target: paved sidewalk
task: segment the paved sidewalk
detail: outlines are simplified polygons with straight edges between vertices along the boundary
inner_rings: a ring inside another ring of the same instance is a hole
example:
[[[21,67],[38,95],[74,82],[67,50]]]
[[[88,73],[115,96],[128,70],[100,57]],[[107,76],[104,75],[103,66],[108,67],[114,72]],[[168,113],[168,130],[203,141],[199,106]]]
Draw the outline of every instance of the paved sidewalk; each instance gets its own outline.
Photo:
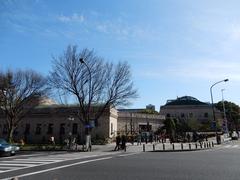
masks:
[[[163,143],[141,143],[141,145],[137,145],[137,143],[132,144],[127,142],[126,147],[127,145],[126,152],[139,152],[157,151],[180,151],[195,150],[199,150],[212,148],[212,141],[206,141],[201,144],[199,143],[193,143],[195,142],[187,143],[168,143],[170,142],[165,143],[161,144]],[[115,145],[115,143],[110,143],[112,144],[102,145],[93,145],[92,150],[94,152],[109,152],[114,151]],[[119,151],[123,151],[124,153],[124,149]]]
[[[208,141],[203,141],[201,145],[200,145],[199,141],[198,143],[193,142],[187,143],[175,143],[171,144],[167,139],[167,142],[163,144],[161,143],[141,143],[141,145],[137,145],[136,141],[133,145],[131,143],[127,143],[126,146],[127,146],[126,151],[127,152],[144,152],[144,148],[145,148],[145,152],[152,151],[181,151],[196,150],[200,150],[212,148],[220,146],[216,144],[216,137],[211,137],[213,138],[209,138]],[[92,148],[92,152],[110,152],[114,151],[115,145],[115,143],[109,143],[111,144],[101,145],[93,145]],[[224,144],[232,140],[229,138],[225,138],[223,139],[222,140],[222,144]],[[124,153],[124,150],[120,150],[120,152],[123,151]],[[213,146],[214,143],[214,147]]]

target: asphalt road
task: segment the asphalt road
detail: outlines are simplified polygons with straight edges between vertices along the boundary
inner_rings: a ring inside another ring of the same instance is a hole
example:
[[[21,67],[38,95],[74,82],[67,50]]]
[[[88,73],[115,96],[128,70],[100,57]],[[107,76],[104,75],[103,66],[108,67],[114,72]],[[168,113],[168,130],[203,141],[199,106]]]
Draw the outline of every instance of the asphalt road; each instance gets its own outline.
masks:
[[[116,154],[114,153],[86,154],[80,157],[76,154],[66,155],[68,154],[59,154],[47,156],[48,160],[54,160],[54,162],[46,163],[42,165],[6,172],[0,173],[0,178],[10,177],[15,175],[24,180],[43,180],[66,180],[70,179],[77,180],[121,180],[144,180],[149,179],[184,180],[236,180],[240,179],[239,175],[240,155],[240,144],[236,143],[234,144],[229,144],[210,150],[187,152],[161,152],[131,153]],[[46,156],[40,155],[33,158],[41,159],[43,160]],[[0,167],[3,160],[0,160]]]

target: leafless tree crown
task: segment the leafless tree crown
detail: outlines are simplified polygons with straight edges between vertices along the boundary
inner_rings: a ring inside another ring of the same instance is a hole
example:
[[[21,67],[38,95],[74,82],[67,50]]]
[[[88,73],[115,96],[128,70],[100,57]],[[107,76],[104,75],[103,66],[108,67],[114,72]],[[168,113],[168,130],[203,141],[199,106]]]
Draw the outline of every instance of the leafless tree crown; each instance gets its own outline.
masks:
[[[38,100],[41,96],[45,95],[48,89],[46,85],[46,81],[44,77],[37,73],[31,70],[24,70],[26,71],[19,70],[15,71],[9,70],[5,72],[4,71],[0,72],[0,99],[1,97],[0,105],[2,113],[6,116],[6,121],[8,129],[8,133],[12,133],[24,116],[33,108],[38,104]]]
[[[114,63],[105,62],[103,58],[99,57],[92,51],[85,49],[78,53],[76,46],[68,46],[67,50],[66,50],[62,56],[53,59],[53,64],[49,79],[54,88],[60,89],[64,93],[68,93],[75,96],[77,104],[79,104],[79,108],[81,116],[80,119],[89,121],[89,108],[94,107],[100,107],[95,115],[95,119],[98,119],[105,109],[110,106],[127,105],[130,103],[130,100],[137,97],[137,91],[134,89],[133,84],[131,77],[130,67],[127,62],[120,62],[116,65],[112,64]],[[81,57],[87,65],[81,64],[80,59]],[[88,65],[91,75],[91,84],[90,82],[90,75],[88,71],[87,67]]]

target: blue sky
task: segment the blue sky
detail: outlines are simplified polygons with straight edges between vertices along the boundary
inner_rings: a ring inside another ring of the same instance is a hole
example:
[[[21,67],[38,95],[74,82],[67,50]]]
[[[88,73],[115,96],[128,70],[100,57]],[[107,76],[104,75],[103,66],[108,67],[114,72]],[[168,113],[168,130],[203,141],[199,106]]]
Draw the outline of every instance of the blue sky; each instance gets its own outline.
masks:
[[[0,0],[0,68],[30,68],[46,74],[51,70],[52,56],[59,56],[69,44],[76,44],[80,49],[85,48],[94,49],[97,54],[110,61],[117,62],[122,60],[128,61],[131,66],[134,83],[139,93],[139,98],[135,100],[130,108],[141,108],[148,104],[154,104],[157,110],[169,99],[187,95],[193,96],[204,102],[210,102],[210,86],[217,81],[229,78],[229,82],[216,85],[213,90],[215,102],[221,100],[221,89],[225,89],[224,94],[225,99],[240,104],[239,94],[240,84],[240,1],[236,0],[227,1],[223,0],[125,0],[118,1],[104,0],[83,0],[79,1],[73,0],[66,1],[60,0]]]

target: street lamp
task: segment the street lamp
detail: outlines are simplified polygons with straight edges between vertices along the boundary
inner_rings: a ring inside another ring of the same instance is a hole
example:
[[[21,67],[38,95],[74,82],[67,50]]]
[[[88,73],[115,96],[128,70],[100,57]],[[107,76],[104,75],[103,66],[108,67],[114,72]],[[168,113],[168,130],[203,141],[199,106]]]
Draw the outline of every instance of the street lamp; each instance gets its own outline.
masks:
[[[85,128],[87,129],[86,144],[87,147],[86,148],[88,149],[90,145],[90,151],[91,149],[91,136],[89,135],[90,121],[89,123],[90,119],[90,114],[91,98],[91,84],[92,78],[90,69],[88,65],[84,60],[85,59],[81,58],[79,60],[80,63],[85,65],[87,68],[89,75],[89,95],[88,99],[89,97],[88,106],[88,116],[87,114],[88,118],[87,116],[88,120],[87,118],[87,124],[85,124],[86,127]]]
[[[215,131],[217,140],[217,144],[220,144],[221,143],[219,139],[218,138],[217,133],[217,129],[216,124],[217,126],[216,120],[214,106],[213,101],[212,88],[217,84],[222,83],[220,82],[225,82],[229,81],[229,79],[226,79],[219,81],[213,84],[210,88],[211,97],[211,101],[212,105],[211,103],[213,115],[213,122],[215,126]]]
[[[222,101],[223,109],[224,123],[225,127],[224,128],[224,132],[227,133],[228,133],[228,124],[226,115],[225,104],[224,100],[223,91],[225,91],[225,89],[221,89],[222,95]]]

